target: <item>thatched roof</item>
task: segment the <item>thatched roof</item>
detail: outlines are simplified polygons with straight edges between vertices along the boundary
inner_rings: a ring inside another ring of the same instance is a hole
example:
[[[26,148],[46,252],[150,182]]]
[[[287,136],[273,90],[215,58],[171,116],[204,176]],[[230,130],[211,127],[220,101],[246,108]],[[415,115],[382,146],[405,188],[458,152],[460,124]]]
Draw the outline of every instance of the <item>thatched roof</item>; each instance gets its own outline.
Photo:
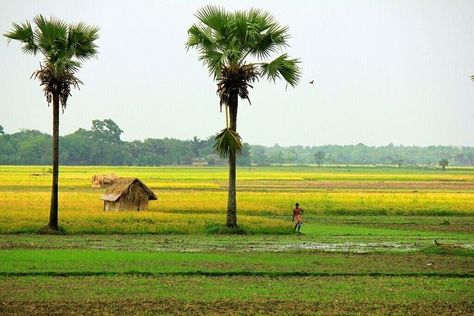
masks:
[[[92,177],[91,186],[97,188],[102,188],[110,186],[112,184],[120,178],[114,174],[106,174],[104,175],[95,175]]]
[[[120,178],[113,182],[107,189],[101,199],[107,201],[115,202],[122,198],[133,202],[147,200],[157,200],[157,196],[143,183],[139,179],[135,178]]]

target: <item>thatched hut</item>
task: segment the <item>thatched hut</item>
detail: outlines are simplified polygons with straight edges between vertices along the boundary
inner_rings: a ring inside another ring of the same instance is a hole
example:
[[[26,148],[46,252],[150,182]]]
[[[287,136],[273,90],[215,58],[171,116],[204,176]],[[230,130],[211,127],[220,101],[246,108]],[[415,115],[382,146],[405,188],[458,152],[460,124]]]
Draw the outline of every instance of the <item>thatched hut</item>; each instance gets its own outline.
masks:
[[[134,210],[138,211],[148,209],[148,200],[157,200],[157,196],[143,183],[138,178],[120,178],[113,182],[107,189],[101,199],[104,201],[104,211],[112,210],[116,211],[125,210]]]

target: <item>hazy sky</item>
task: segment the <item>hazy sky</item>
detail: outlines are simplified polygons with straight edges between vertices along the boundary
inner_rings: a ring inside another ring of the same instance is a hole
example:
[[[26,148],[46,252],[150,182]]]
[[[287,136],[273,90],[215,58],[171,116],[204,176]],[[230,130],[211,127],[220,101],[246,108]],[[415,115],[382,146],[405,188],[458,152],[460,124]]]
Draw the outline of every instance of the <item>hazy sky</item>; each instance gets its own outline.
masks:
[[[205,138],[225,127],[225,118],[219,111],[216,86],[194,52],[185,50],[188,29],[197,19],[192,15],[205,4],[219,4],[230,10],[255,7],[270,11],[281,24],[289,26],[291,35],[289,54],[302,60],[303,77],[299,86],[285,90],[285,83],[257,82],[251,92],[252,107],[245,101],[240,102],[238,129],[245,142],[253,144],[272,145],[293,145],[352,144],[385,145],[389,143],[409,145],[474,145],[474,84],[468,77],[474,73],[474,0],[420,1],[342,1],[274,1],[44,1],[0,0],[0,34],[9,30],[12,22],[30,20],[37,14],[59,17],[69,22],[83,21],[100,27],[99,57],[85,63],[78,76],[85,84],[68,100],[68,107],[60,119],[61,135],[70,133],[81,127],[90,128],[92,119],[112,118],[125,132],[122,138],[126,140],[169,137],[188,139],[194,136]],[[31,73],[38,68],[40,58],[22,54],[19,44],[0,37],[0,123],[9,134],[25,127],[51,133],[51,115],[38,82],[30,79]],[[314,78],[316,85],[307,84]]]

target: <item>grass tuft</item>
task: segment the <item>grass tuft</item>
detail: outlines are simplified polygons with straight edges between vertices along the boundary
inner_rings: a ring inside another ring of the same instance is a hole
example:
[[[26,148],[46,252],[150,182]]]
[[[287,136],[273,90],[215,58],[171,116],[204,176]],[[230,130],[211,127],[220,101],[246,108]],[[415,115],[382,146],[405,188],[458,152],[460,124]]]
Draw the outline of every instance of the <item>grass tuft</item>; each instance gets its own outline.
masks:
[[[38,234],[45,235],[65,235],[68,233],[61,227],[59,227],[59,230],[55,229],[48,225],[47,225],[38,230]]]
[[[247,234],[247,232],[244,228],[240,226],[234,227],[228,227],[224,225],[214,224],[210,224],[212,225],[208,225],[206,229],[206,233],[211,234],[221,234],[236,235],[240,235]]]
[[[468,249],[461,246],[453,245],[440,245],[436,246],[430,246],[422,249],[420,253],[428,254],[432,254],[450,256],[451,256],[474,257],[474,249]]]

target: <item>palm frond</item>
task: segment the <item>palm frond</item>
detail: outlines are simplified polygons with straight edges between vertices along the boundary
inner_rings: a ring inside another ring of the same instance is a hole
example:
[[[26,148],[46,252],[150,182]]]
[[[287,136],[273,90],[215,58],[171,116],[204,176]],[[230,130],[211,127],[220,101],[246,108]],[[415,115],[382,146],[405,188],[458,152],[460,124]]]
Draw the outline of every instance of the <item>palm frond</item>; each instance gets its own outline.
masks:
[[[252,40],[247,37],[252,34],[249,31],[248,15],[246,11],[235,11],[231,16],[229,23],[233,37],[232,39],[234,42],[245,43]]]
[[[218,51],[214,50],[207,50],[209,51],[204,51],[201,53],[200,60],[202,60],[204,64],[208,67],[209,72],[213,75],[214,79],[217,80],[222,77],[221,76],[221,71],[225,64],[226,56],[226,55]]]
[[[15,40],[19,41],[23,43],[22,48],[23,52],[27,54],[31,54],[35,55],[38,51],[38,47],[34,39],[34,34],[33,30],[29,21],[21,24],[13,23],[12,26],[12,30],[3,35],[9,39],[7,40]]]
[[[288,33],[288,26],[280,26],[269,12],[257,9],[250,9],[247,14],[247,22],[248,28],[247,41],[244,45],[249,48],[250,53],[256,57],[262,60],[270,57],[272,53],[276,52],[280,49],[288,46],[287,42],[290,37]]]
[[[186,44],[187,49],[194,48],[198,50],[200,60],[206,65],[213,78],[218,81],[218,90],[221,100],[221,105],[226,102],[226,98],[232,92],[238,91],[239,97],[248,99],[248,87],[251,87],[250,83],[262,76],[274,81],[279,77],[292,86],[296,85],[300,78],[299,59],[290,59],[285,53],[270,62],[264,62],[287,46],[289,37],[288,27],[279,25],[271,14],[265,11],[257,9],[252,9],[248,11],[237,11],[230,13],[226,12],[223,8],[214,6],[205,6],[196,13],[199,22],[191,26],[188,31],[188,40]],[[237,69],[248,70],[249,64],[253,67],[251,76],[242,76],[242,72]],[[253,64],[246,59],[249,55],[263,62]],[[228,80],[229,74],[238,80]]]
[[[269,58],[271,54],[275,53],[288,46],[288,42],[289,36],[287,32],[289,28],[285,27],[274,26],[259,33],[255,38],[254,42],[250,45],[252,54],[261,60]]]
[[[24,43],[23,51],[34,54],[39,50],[44,56],[44,62],[40,65],[40,69],[33,73],[32,77],[39,80],[48,103],[50,103],[53,95],[59,96],[59,101],[64,111],[72,87],[77,88],[82,83],[75,75],[81,66],[80,62],[97,54],[97,47],[95,43],[99,36],[97,27],[91,26],[81,23],[70,25],[59,19],[52,17],[48,19],[41,15],[37,15],[34,19],[35,29],[33,29],[30,23],[19,24],[13,23],[13,30],[5,35],[7,38],[18,40]]]
[[[52,69],[56,77],[59,79],[66,76],[71,73],[75,73],[80,69],[81,65],[81,63],[77,61],[67,58],[58,58],[55,62],[50,65],[52,65]]]
[[[221,158],[225,158],[232,154],[236,155],[242,151],[243,147],[242,141],[240,135],[235,131],[229,128],[225,128],[215,137],[215,141],[214,148]]]
[[[212,29],[208,27],[204,26],[199,26],[195,24],[188,31],[188,40],[186,44],[187,49],[194,47],[198,50],[199,54],[199,59],[207,66],[209,71],[215,79],[219,78],[222,67],[225,62],[226,56],[223,52],[219,51],[216,43],[212,33]]]
[[[35,39],[40,49],[46,57],[47,56],[53,63],[58,56],[60,52],[67,51],[67,47],[68,25],[63,21],[59,19],[51,17],[48,21],[43,15],[38,15],[33,19],[37,27],[34,33]]]
[[[283,54],[275,59],[269,63],[260,63],[262,75],[267,77],[270,80],[274,81],[278,78],[282,78],[289,84],[294,87],[296,86],[300,79],[301,73],[300,69],[298,65],[301,62],[297,59],[289,59],[287,54]]]
[[[196,47],[199,49],[214,49],[216,45],[214,41],[212,33],[212,29],[208,27],[201,27],[195,24],[188,29],[188,40],[186,44],[186,48],[189,49],[192,47]]]
[[[68,32],[68,50],[76,57],[81,60],[85,60],[90,58],[96,56],[98,52],[98,46],[94,43],[99,37],[99,28],[95,26],[89,26],[82,22],[70,26]]]
[[[229,15],[223,7],[215,6],[211,5],[207,5],[196,12],[195,16],[199,19],[199,21],[203,24],[209,27],[216,32],[222,35],[225,35],[229,20]]]

